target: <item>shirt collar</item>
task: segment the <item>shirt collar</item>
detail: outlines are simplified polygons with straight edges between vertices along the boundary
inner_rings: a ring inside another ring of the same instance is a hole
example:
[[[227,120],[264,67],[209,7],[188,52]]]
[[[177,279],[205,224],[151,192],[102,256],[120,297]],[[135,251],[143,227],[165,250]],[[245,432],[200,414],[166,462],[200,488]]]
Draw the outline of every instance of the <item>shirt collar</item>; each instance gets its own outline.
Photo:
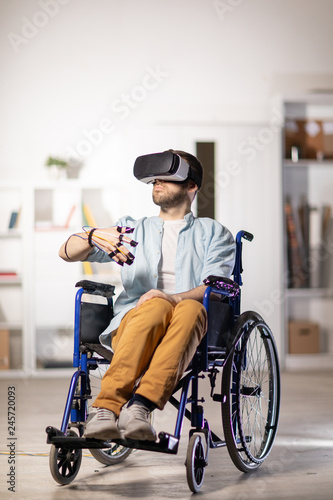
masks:
[[[195,218],[192,211],[190,212],[184,216],[184,220],[186,221],[186,226],[188,226],[192,224]],[[155,220],[158,224],[163,225],[164,221],[163,219],[158,216],[154,216],[153,215],[152,220]]]
[[[189,224],[193,222],[195,217],[194,216],[192,212],[193,211],[189,212],[190,213],[186,214],[184,218],[188,224]]]

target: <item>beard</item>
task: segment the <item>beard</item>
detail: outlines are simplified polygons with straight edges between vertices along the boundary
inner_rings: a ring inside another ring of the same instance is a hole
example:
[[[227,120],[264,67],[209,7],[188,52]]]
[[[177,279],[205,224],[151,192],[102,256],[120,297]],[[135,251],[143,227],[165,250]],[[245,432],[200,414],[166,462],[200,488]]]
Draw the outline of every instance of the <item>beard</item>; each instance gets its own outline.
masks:
[[[152,194],[153,202],[157,205],[163,210],[173,208],[179,206],[184,200],[187,194],[187,190],[185,186],[180,185],[179,191],[170,193],[166,188],[160,191],[154,191],[154,188]]]

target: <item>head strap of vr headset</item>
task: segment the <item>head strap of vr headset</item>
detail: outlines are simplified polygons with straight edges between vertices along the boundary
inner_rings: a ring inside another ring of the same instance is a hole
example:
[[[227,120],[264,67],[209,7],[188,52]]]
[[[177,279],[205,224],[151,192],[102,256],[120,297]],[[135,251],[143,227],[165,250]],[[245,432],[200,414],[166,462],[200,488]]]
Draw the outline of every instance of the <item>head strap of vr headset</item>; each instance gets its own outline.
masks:
[[[197,186],[199,190],[201,186],[201,181],[202,181],[201,177],[193,170],[191,166],[189,166],[189,171],[187,180],[192,180]]]
[[[202,177],[195,171],[187,161],[187,160],[177,153],[172,153],[173,155],[178,157],[180,162],[185,162],[188,166],[188,173],[186,179],[180,182],[184,183],[188,181],[188,180],[192,180],[197,186],[199,190],[200,189],[202,181]]]

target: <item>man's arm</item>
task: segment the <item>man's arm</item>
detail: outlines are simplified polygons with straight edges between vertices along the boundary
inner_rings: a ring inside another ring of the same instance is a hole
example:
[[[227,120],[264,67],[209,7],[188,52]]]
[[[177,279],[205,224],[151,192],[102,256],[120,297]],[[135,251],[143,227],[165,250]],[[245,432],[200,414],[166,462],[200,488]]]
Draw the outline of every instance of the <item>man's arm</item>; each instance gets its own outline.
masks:
[[[92,250],[94,243],[98,245],[98,247],[103,249],[106,254],[111,258],[122,265],[125,263],[130,264],[134,261],[134,257],[132,254],[121,242],[127,243],[134,247],[138,244],[125,234],[132,232],[132,228],[116,226],[118,227],[102,228],[92,228],[91,232],[83,233],[76,233],[70,236],[67,240],[61,247],[59,251],[59,256],[64,260],[68,262],[77,261],[83,261],[87,259]]]
[[[186,292],[169,295],[157,289],[153,289],[141,296],[136,306],[137,309],[141,305],[146,301],[157,297],[162,298],[170,302],[175,305],[181,301],[187,299],[192,299],[197,301],[202,302],[205,291],[207,287],[205,285],[201,285]]]
[[[203,301],[204,294],[206,289],[206,285],[201,285],[188,291],[187,292],[179,293],[171,295],[172,299],[177,303],[185,299],[192,299],[201,302]]]
[[[90,253],[92,248],[89,244],[86,233],[78,233],[70,236],[66,242],[62,245],[59,251],[59,256],[67,262],[78,261],[82,261],[86,260]]]

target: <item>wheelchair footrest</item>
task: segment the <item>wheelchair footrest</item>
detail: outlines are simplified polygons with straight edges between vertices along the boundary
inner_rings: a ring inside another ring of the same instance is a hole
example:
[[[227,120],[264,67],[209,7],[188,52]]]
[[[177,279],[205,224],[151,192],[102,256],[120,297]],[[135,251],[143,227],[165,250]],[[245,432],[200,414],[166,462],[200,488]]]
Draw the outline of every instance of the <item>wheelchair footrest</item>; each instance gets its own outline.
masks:
[[[70,436],[65,435],[63,432],[53,427],[46,427],[47,439],[47,443],[55,445],[57,448],[80,449],[95,449],[110,448],[111,444],[102,440],[94,439],[90,439],[82,437]]]
[[[47,443],[55,445],[57,448],[78,449],[95,449],[110,448],[111,446],[110,442],[96,439],[72,436],[68,436],[58,429],[50,426],[46,428],[47,438]],[[179,441],[176,437],[166,433],[162,432],[159,435],[159,441],[155,442],[151,441],[142,441],[127,439],[115,439],[113,442],[129,448],[153,451],[171,454],[177,454]]]
[[[172,454],[177,454],[178,451],[179,439],[174,436],[164,432],[159,432],[159,440],[155,442],[153,441],[143,441],[128,439],[124,439],[114,440],[114,442],[121,445],[125,447],[141,450],[145,450],[165,453]]]

